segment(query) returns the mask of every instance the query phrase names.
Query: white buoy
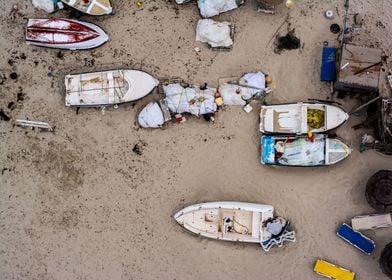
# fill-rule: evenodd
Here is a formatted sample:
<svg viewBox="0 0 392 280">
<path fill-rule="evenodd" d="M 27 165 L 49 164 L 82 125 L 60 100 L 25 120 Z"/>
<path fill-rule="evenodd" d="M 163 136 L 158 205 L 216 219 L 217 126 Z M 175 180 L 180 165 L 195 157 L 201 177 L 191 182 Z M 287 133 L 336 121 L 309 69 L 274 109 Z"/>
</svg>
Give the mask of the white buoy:
<svg viewBox="0 0 392 280">
<path fill-rule="evenodd" d="M 327 19 L 333 19 L 334 15 L 333 11 L 332 10 L 328 10 L 324 12 L 326 13 L 324 14 Z"/>
</svg>

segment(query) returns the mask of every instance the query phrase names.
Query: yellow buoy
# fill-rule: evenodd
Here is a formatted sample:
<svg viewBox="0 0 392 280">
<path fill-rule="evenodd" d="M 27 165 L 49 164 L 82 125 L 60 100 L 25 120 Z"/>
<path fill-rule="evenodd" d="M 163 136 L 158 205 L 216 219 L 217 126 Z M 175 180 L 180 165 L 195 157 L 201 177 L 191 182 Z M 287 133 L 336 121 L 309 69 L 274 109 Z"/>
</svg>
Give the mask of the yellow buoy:
<svg viewBox="0 0 392 280">
<path fill-rule="evenodd" d="M 286 7 L 290 8 L 294 6 L 294 1 L 292 0 L 287 0 L 286 3 Z"/>
</svg>

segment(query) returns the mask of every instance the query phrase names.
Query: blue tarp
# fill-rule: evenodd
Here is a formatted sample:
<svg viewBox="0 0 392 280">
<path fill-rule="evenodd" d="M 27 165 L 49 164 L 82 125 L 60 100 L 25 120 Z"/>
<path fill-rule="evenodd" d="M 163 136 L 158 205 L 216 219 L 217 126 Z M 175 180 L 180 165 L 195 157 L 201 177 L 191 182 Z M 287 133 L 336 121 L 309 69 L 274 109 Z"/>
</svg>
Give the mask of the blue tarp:
<svg viewBox="0 0 392 280">
<path fill-rule="evenodd" d="M 262 152 L 261 157 L 261 162 L 267 164 L 274 164 L 275 162 L 275 139 L 273 136 L 269 136 L 263 135 L 261 138 L 261 148 Z"/>
</svg>

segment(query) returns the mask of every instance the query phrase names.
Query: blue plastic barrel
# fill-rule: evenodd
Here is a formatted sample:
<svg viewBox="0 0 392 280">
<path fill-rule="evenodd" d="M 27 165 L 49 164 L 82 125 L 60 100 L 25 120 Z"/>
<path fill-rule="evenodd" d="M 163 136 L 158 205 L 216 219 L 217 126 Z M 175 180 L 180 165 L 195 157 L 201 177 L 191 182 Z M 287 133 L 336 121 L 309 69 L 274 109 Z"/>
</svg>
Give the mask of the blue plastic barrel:
<svg viewBox="0 0 392 280">
<path fill-rule="evenodd" d="M 335 79 L 335 70 L 336 58 L 336 54 L 337 48 L 325 47 L 323 49 L 322 55 L 321 76 L 321 81 L 334 81 Z"/>
</svg>

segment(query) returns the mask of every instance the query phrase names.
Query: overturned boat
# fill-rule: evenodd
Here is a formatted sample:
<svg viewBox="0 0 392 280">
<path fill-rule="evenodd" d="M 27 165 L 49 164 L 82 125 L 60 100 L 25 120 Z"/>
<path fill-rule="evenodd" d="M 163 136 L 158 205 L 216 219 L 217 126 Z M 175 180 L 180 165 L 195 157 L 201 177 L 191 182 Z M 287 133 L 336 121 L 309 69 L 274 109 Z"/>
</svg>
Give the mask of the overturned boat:
<svg viewBox="0 0 392 280">
<path fill-rule="evenodd" d="M 95 107 L 119 104 L 138 100 L 149 94 L 160 83 L 153 77 L 145 72 L 137 70 L 112 70 L 106 71 L 69 75 L 65 76 L 65 86 L 66 90 L 65 101 L 66 106 L 89 107 Z"/>
<path fill-rule="evenodd" d="M 335 129 L 344 124 L 348 120 L 349 116 L 343 109 L 337 106 L 323 103 L 304 103 L 300 102 L 298 103 L 264 106 L 261 107 L 260 118 L 260 130 L 262 133 L 273 134 L 307 134 L 308 132 L 319 133 L 324 133 Z"/>
<path fill-rule="evenodd" d="M 351 153 L 351 149 L 344 143 L 338 139 L 332 138 L 328 138 L 328 136 L 323 134 L 316 134 L 309 138 L 308 136 L 294 136 L 284 135 L 280 136 L 276 135 L 263 135 L 261 138 L 261 163 L 267 165 L 296 166 L 302 166 L 306 167 L 315 166 L 326 166 L 335 164 L 347 158 Z"/>
<path fill-rule="evenodd" d="M 110 1 L 111 0 L 61 0 L 62 2 L 75 9 L 81 12 L 91 15 L 102 15 L 111 14 L 112 12 L 112 7 Z"/>
<path fill-rule="evenodd" d="M 288 241 L 295 242 L 295 232 L 290 230 L 289 226 L 289 222 L 281 218 L 274 217 L 274 210 L 273 206 L 267 205 L 239 202 L 223 201 L 218 202 L 213 202 L 197 204 L 189 206 L 181 210 L 174 215 L 175 220 L 186 229 L 193 233 L 204 237 L 221 240 L 239 242 L 259 243 L 266 252 L 274 245 L 282 247 L 284 241 Z"/>
<path fill-rule="evenodd" d="M 26 42 L 28 45 L 32 45 L 53 48 L 73 50 L 91 49 L 99 46 L 103 44 L 108 40 L 108 36 L 101 28 L 96 25 L 91 23 L 68 19 L 58 18 L 52 18 L 50 19 L 29 19 L 27 24 L 26 35 Z"/>
</svg>

